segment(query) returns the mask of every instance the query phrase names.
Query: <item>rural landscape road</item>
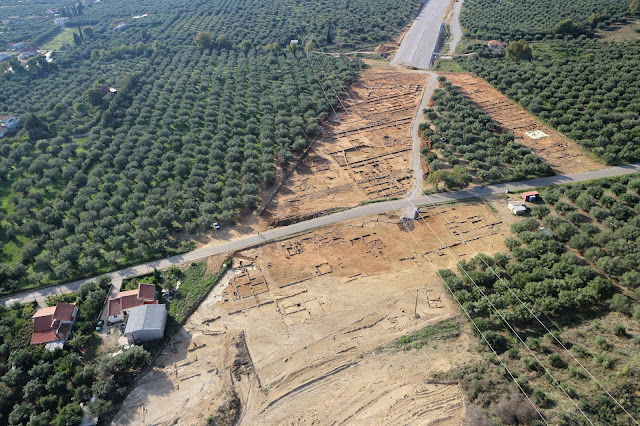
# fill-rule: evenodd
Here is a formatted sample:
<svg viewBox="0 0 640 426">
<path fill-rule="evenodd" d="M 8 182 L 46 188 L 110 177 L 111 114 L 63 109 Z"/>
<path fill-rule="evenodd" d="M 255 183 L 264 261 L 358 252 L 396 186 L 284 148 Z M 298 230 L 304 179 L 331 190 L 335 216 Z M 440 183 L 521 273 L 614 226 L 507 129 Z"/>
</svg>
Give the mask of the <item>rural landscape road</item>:
<svg viewBox="0 0 640 426">
<path fill-rule="evenodd" d="M 408 32 L 407 32 L 391 62 L 392 65 L 404 65 L 424 69 L 429 68 L 430 64 L 431 56 L 435 48 L 444 14 L 451 0 L 427 0 Z"/>
<path fill-rule="evenodd" d="M 462 7 L 463 0 L 458 0 L 455 2 L 450 22 L 450 31 L 451 37 L 448 54 L 454 54 L 458 43 L 461 41 L 463 34 L 459 19 L 460 12 Z"/>
<path fill-rule="evenodd" d="M 428 72 L 428 78 L 422 97 L 411 126 L 410 132 L 413 140 L 412 159 L 412 165 L 414 177 L 413 182 L 413 187 L 408 197 L 413 197 L 419 195 L 424 187 L 424 178 L 422 170 L 422 162 L 420 150 L 420 144 L 419 127 L 422 120 L 422 110 L 427 107 L 428 102 L 432 95 L 437 83 L 437 78 L 436 73 Z"/>
<path fill-rule="evenodd" d="M 270 230 L 260 234 L 248 236 L 216 245 L 202 247 L 190 252 L 135 266 L 107 274 L 111 278 L 115 288 L 119 289 L 122 279 L 142 275 L 152 272 L 154 268 L 164 269 L 174 265 L 180 265 L 203 259 L 210 256 L 255 246 L 268 241 L 288 236 L 344 221 L 394 210 L 401 210 L 409 207 L 435 204 L 487 196 L 503 192 L 507 189 L 515 191 L 558 184 L 577 182 L 593 179 L 623 175 L 640 169 L 640 163 L 620 166 L 563 176 L 554 176 L 522 181 L 476 187 L 466 190 L 433 194 L 428 196 L 421 195 L 394 201 L 374 203 L 356 207 L 329 215 Z M 15 302 L 26 303 L 36 300 L 41 304 L 48 295 L 75 292 L 82 283 L 97 279 L 94 277 L 58 286 L 15 294 L 0 299 L 0 305 L 8 306 Z"/>
</svg>

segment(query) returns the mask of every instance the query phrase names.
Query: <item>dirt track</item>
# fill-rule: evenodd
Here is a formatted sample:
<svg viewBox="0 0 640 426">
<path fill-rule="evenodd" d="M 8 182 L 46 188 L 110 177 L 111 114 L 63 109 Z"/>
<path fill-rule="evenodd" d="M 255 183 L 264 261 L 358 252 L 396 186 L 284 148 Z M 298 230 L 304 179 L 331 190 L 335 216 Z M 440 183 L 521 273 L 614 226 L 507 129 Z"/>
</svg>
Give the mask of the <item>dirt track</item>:
<svg viewBox="0 0 640 426">
<path fill-rule="evenodd" d="M 445 77 L 476 105 L 492 117 L 503 129 L 514 134 L 517 141 L 528 147 L 550 164 L 556 173 L 563 175 L 601 169 L 605 167 L 581 152 L 575 142 L 569 140 L 550 128 L 544 125 L 481 78 L 469 73 L 440 73 Z M 524 133 L 533 130 L 540 130 L 549 136 L 536 140 L 531 139 Z"/>
<path fill-rule="evenodd" d="M 446 296 L 433 271 L 407 233 L 400 228 L 395 214 L 382 214 L 315 230 L 291 239 L 242 252 L 234 258 L 234 266 L 176 337 L 173 350 L 164 348 L 153 372 L 142 378 L 141 385 L 130 394 L 116 419 L 119 424 L 195 424 L 214 414 L 236 395 L 240 403 L 239 420 L 240 424 L 329 424 L 333 423 L 380 424 L 459 424 L 465 411 L 458 385 L 432 382 L 431 373 L 445 371 L 477 356 L 468 350 L 473 339 L 465 333 L 466 327 L 463 323 L 459 337 L 430 341 L 425 347 L 406 352 L 395 349 L 391 343 L 399 337 L 456 315 L 458 310 Z M 484 203 L 441 206 L 442 216 L 434 208 L 421 208 L 421 215 L 442 240 L 440 244 L 423 222 L 414 222 L 413 234 L 437 267 L 453 267 L 457 260 L 469 257 L 471 250 L 461 241 L 468 241 L 476 250 L 491 253 L 500 250 L 509 225 L 504 215 L 494 215 Z M 446 255 L 449 246 L 456 259 Z"/>
<path fill-rule="evenodd" d="M 408 133 L 412 119 L 428 78 L 425 74 L 392 67 L 379 67 L 365 70 L 360 79 L 348 89 L 349 96 L 343 96 L 342 104 L 338 104 L 337 114 L 330 117 L 308 155 L 297 168 L 271 203 L 263 216 L 275 220 L 284 221 L 332 208 L 355 206 L 358 202 L 391 197 L 400 197 L 412 187 L 411 155 L 412 141 Z"/>
</svg>

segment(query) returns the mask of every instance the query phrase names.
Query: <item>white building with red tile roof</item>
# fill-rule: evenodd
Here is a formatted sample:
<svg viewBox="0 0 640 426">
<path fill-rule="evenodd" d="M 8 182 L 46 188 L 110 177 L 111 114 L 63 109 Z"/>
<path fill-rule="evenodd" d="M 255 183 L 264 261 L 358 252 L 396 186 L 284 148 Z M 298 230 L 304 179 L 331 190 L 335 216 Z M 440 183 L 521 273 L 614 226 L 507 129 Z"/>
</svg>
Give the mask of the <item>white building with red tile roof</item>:
<svg viewBox="0 0 640 426">
<path fill-rule="evenodd" d="M 32 316 L 33 322 L 33 332 L 31 340 L 32 345 L 45 343 L 48 347 L 61 347 L 67 340 L 71 331 L 72 326 L 76 319 L 77 311 L 75 304 L 59 303 L 55 306 L 40 309 Z"/>
<path fill-rule="evenodd" d="M 144 305 L 157 303 L 155 285 L 143 283 L 138 283 L 138 289 L 125 291 L 120 292 L 114 299 L 110 299 L 107 306 L 108 316 L 108 323 L 115 323 L 123 321 L 125 316 L 132 308 Z"/>
</svg>

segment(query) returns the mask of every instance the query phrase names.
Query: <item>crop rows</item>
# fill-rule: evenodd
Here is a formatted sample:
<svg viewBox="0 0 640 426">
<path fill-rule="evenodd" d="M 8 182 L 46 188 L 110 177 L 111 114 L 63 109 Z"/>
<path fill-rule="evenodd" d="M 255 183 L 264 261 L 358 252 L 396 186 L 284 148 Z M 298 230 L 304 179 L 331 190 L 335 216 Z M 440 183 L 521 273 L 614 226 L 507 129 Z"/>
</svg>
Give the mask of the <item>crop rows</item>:
<svg viewBox="0 0 640 426">
<path fill-rule="evenodd" d="M 637 161 L 640 157 L 640 41 L 621 43 L 602 43 L 595 41 L 582 41 L 559 45 L 553 45 L 536 50 L 536 60 L 516 62 L 500 59 L 475 58 L 463 61 L 463 65 L 489 82 L 498 89 L 549 124 L 589 149 L 610 165 L 620 161 Z"/>
<path fill-rule="evenodd" d="M 427 123 L 423 124 L 422 135 L 432 142 L 432 147 L 437 150 L 440 156 L 426 148 L 422 150 L 432 170 L 436 171 L 445 167 L 444 161 L 450 168 L 462 162 L 485 183 L 520 180 L 533 177 L 553 174 L 550 166 L 528 148 L 514 141 L 514 135 L 507 133 L 500 134 L 498 126 L 491 117 L 475 106 L 450 83 L 441 78 L 442 88 L 436 90 L 433 95 L 434 107 L 425 111 Z"/>
<path fill-rule="evenodd" d="M 557 36 L 563 38 L 564 34 L 554 34 L 555 26 L 564 19 L 571 19 L 580 29 L 589 30 L 593 27 L 604 26 L 618 20 L 628 12 L 629 0 L 583 0 L 579 2 L 568 0 L 538 0 L 534 1 L 524 0 L 505 1 L 499 0 L 465 0 L 460 18 L 463 26 L 474 37 L 486 39 L 496 39 L 507 40 L 524 38 L 530 40 L 540 40 Z"/>
</svg>

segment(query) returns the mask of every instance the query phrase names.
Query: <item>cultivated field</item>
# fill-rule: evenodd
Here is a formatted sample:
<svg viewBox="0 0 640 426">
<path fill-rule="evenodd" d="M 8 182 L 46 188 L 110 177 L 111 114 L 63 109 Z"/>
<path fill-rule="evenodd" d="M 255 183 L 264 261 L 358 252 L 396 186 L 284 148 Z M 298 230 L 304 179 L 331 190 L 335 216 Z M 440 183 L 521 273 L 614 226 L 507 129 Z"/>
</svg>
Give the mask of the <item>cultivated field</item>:
<svg viewBox="0 0 640 426">
<path fill-rule="evenodd" d="M 117 424 L 194 424 L 212 416 L 233 416 L 236 404 L 240 424 L 324 424 L 349 422 L 363 424 L 460 424 L 464 414 L 464 405 L 458 384 L 433 380 L 430 375 L 456 367 L 476 357 L 469 349 L 474 339 L 462 331 L 437 335 L 419 344 L 420 349 L 400 350 L 394 340 L 447 319 L 458 320 L 458 308 L 448 299 L 427 258 L 438 268 L 453 267 L 456 261 L 474 254 L 464 240 L 477 250 L 492 254 L 500 250 L 509 225 L 482 202 L 440 206 L 441 216 L 434 208 L 420 208 L 420 220 L 411 223 L 413 235 L 428 254 L 423 258 L 407 232 L 401 229 L 398 215 L 384 214 L 321 229 L 234 255 L 233 267 L 175 338 L 173 346 L 167 344 L 152 371 L 142 378 L 140 385 L 129 395 L 116 419 Z M 441 240 L 436 239 L 429 228 L 436 232 Z"/>
<path fill-rule="evenodd" d="M 505 130 L 514 134 L 517 141 L 530 148 L 550 165 L 557 174 L 570 174 L 603 168 L 603 165 L 595 161 L 580 151 L 576 144 L 538 121 L 523 109 L 511 101 L 484 80 L 471 74 L 463 73 L 441 73 L 455 86 L 476 105 L 484 111 Z M 549 136 L 536 140 L 532 139 L 524 133 L 534 130 L 540 130 Z"/>
<path fill-rule="evenodd" d="M 425 75 L 390 67 L 367 69 L 358 81 L 349 88 L 349 97 L 343 96 L 343 104 L 338 104 L 337 115 L 332 114 L 312 148 L 271 203 L 263 216 L 281 223 L 331 208 L 353 206 L 359 202 L 391 197 L 398 197 L 411 190 L 412 181 L 411 158 L 412 141 L 409 135 L 409 129 L 426 81 Z"/>
</svg>

